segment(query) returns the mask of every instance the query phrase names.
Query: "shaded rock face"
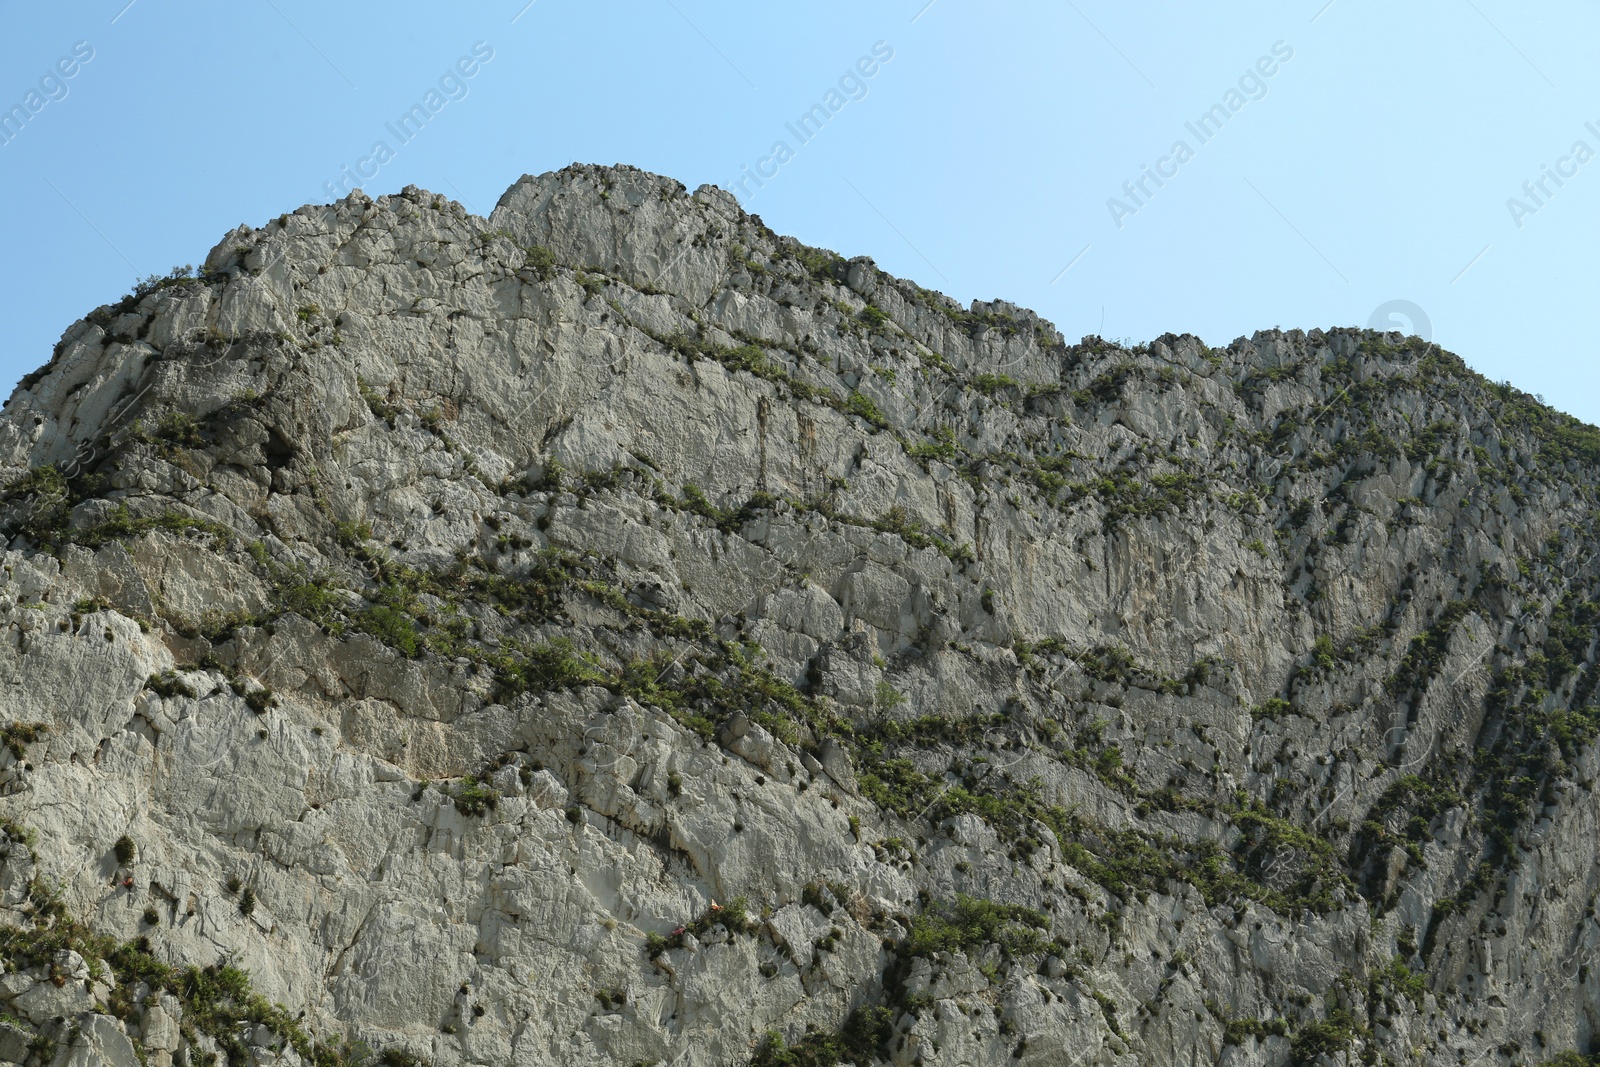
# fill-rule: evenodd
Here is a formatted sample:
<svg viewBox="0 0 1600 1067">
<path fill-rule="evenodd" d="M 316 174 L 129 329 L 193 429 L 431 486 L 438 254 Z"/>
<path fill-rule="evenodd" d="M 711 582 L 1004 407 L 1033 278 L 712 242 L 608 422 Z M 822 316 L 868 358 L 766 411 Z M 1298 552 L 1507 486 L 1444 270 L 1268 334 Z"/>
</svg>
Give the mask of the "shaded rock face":
<svg viewBox="0 0 1600 1067">
<path fill-rule="evenodd" d="M 78 322 L 0 415 L 1 830 L 0 1057 L 35 1064 L 415 1064 L 1088 1064 L 1537 1063 L 1590 1044 L 1597 1002 L 1594 495 L 1600 435 L 1416 340 L 1353 330 L 1266 332 L 1215 350 L 1186 335 L 1131 348 L 1092 338 L 1070 345 L 1033 313 L 1001 301 L 970 306 L 771 232 L 727 196 L 628 168 L 576 167 L 516 183 L 487 220 L 416 188 L 374 202 L 361 194 L 226 235 L 195 278 L 168 278 Z"/>
</svg>

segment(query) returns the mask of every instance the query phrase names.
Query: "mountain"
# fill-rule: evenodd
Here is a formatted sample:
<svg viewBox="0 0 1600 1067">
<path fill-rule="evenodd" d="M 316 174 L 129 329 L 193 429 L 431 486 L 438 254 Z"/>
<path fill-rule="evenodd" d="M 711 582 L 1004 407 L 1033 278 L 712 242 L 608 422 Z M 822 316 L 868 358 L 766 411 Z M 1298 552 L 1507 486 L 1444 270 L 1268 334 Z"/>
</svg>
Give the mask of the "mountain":
<svg viewBox="0 0 1600 1067">
<path fill-rule="evenodd" d="M 1419 339 L 1352 329 L 1265 331 L 1214 350 L 1188 334 L 1130 347 L 1092 336 L 1072 345 L 1035 313 L 1000 300 L 970 306 L 771 231 L 726 193 L 622 167 L 577 166 L 516 182 L 486 219 L 416 187 L 374 201 L 361 194 L 230 232 L 204 259 L 76 322 L 0 413 L 0 852 L 0 1060 L 59 1067 L 621 1064 L 1482 1065 L 1584 1063 L 1600 1014 L 1597 922 L 1596 495 L 1600 434 Z"/>
</svg>

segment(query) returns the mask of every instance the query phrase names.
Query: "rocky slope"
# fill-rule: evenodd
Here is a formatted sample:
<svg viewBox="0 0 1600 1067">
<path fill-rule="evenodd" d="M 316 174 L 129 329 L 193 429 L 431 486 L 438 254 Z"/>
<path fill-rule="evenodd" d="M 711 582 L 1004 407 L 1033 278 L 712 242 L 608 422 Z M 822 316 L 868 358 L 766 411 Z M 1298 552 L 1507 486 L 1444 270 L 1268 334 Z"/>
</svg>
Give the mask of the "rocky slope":
<svg viewBox="0 0 1600 1067">
<path fill-rule="evenodd" d="M 1534 1064 L 1589 1046 L 1600 1010 L 1594 677 L 1598 434 L 1418 340 L 1351 330 L 1263 332 L 1219 350 L 1171 334 L 1144 346 L 1065 341 L 1047 321 L 1003 301 L 963 308 L 937 293 L 773 233 L 726 195 L 627 168 L 578 167 L 517 182 L 487 220 L 422 190 L 313 207 L 226 236 L 192 277 L 180 271 L 76 322 L 0 415 L 0 815 L 0 1060 L 38 1064 L 832 1064 Z"/>
</svg>

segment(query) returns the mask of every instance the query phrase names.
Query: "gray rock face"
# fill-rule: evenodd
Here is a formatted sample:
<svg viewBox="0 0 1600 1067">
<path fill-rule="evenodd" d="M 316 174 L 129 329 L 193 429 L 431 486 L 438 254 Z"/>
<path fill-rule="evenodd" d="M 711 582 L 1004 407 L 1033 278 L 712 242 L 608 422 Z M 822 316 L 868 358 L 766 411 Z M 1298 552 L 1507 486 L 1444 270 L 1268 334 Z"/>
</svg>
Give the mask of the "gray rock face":
<svg viewBox="0 0 1600 1067">
<path fill-rule="evenodd" d="M 32 1064 L 356 1064 L 369 1049 L 387 1064 L 1090 1064 L 1537 1063 L 1588 1045 L 1600 1016 L 1596 953 L 1595 487 L 1600 435 L 1416 340 L 1355 330 L 1264 332 L 1214 351 L 1187 335 L 1127 348 L 1094 337 L 1069 346 L 1048 322 L 1003 300 L 962 308 L 938 293 L 772 233 L 725 194 L 622 168 L 575 167 L 516 183 L 487 220 L 422 190 L 310 208 L 225 236 L 196 278 L 171 278 L 76 322 L 0 414 L 0 831 L 0 1058 Z"/>
</svg>

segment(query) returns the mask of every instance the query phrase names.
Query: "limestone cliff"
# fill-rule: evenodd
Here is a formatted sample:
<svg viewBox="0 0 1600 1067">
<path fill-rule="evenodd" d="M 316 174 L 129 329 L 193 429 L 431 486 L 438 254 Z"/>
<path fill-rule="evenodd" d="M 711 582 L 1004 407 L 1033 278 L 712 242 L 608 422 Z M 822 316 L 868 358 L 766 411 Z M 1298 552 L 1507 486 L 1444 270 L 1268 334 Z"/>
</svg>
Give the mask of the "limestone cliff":
<svg viewBox="0 0 1600 1067">
<path fill-rule="evenodd" d="M 1172 334 L 1131 349 L 1093 337 L 1071 345 L 1034 313 L 1001 301 L 970 306 L 772 232 L 727 195 L 626 168 L 577 167 L 517 182 L 486 220 L 422 190 L 313 207 L 228 234 L 195 273 L 178 272 L 78 321 L 0 414 L 0 852 L 0 1060 L 79 1065 L 748 1064 L 1537 1064 L 1589 1046 L 1600 1008 L 1596 974 L 1596 496 L 1600 435 L 1419 340 L 1352 330 L 1264 332 L 1219 349 Z"/>
</svg>

